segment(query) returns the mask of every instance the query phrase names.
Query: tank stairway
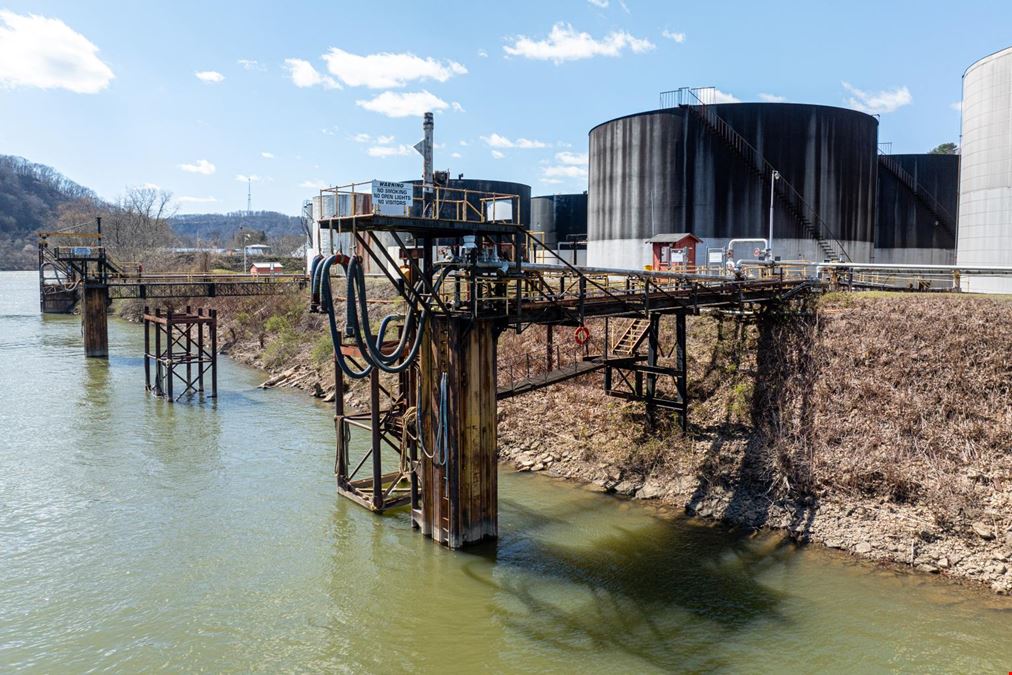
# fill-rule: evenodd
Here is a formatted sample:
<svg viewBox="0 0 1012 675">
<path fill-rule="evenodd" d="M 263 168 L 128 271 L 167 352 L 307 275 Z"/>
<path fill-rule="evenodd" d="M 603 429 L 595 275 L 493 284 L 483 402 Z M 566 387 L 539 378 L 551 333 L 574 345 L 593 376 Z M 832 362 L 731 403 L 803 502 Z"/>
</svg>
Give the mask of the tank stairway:
<svg viewBox="0 0 1012 675">
<path fill-rule="evenodd" d="M 915 195 L 935 217 L 938 223 L 942 224 L 952 236 L 956 237 L 956 219 L 938 201 L 933 193 L 924 188 L 920 183 L 895 160 L 884 154 L 879 154 L 879 163 L 889 171 Z"/>
<path fill-rule="evenodd" d="M 650 325 L 649 319 L 645 318 L 636 318 L 628 320 L 624 330 L 612 348 L 612 353 L 618 356 L 634 356 L 649 333 Z"/>
<path fill-rule="evenodd" d="M 703 102 L 690 88 L 691 102 L 681 106 L 689 109 L 703 124 L 712 133 L 720 139 L 733 151 L 746 162 L 754 174 L 765 183 L 774 182 L 774 192 L 808 235 L 816 241 L 825 258 L 832 262 L 850 262 L 850 257 L 843 245 L 836 238 L 829 227 L 821 218 L 813 207 L 804 200 L 800 192 L 789 183 L 758 151 L 709 105 Z M 774 181 L 774 175 L 779 177 Z"/>
</svg>

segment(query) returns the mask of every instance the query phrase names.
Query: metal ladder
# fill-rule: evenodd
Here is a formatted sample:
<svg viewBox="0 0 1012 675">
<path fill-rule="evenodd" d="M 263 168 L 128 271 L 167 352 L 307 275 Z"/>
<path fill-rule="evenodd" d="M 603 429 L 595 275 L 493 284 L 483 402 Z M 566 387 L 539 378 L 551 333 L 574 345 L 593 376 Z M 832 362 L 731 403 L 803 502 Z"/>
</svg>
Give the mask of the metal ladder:
<svg viewBox="0 0 1012 675">
<path fill-rule="evenodd" d="M 649 331 L 650 325 L 650 320 L 643 318 L 634 318 L 629 321 L 621 335 L 612 348 L 612 353 L 621 356 L 630 356 L 634 355 L 639 347 L 645 339 Z"/>
</svg>

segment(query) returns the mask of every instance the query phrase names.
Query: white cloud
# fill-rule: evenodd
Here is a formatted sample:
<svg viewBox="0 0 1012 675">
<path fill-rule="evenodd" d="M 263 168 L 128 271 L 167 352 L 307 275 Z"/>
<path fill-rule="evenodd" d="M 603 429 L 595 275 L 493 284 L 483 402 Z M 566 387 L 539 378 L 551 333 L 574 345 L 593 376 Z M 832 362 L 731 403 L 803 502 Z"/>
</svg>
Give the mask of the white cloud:
<svg viewBox="0 0 1012 675">
<path fill-rule="evenodd" d="M 951 109 L 961 113 L 962 112 L 962 108 L 963 106 L 962 101 L 955 101 L 957 102 L 950 103 L 949 106 Z"/>
<path fill-rule="evenodd" d="M 466 147 L 469 145 L 468 141 L 464 140 L 460 140 L 458 144 L 462 147 Z"/>
<path fill-rule="evenodd" d="M 481 140 L 491 147 L 496 148 L 535 149 L 548 147 L 548 144 L 538 140 L 534 140 L 523 138 L 519 138 L 514 141 L 497 133 L 493 133 L 488 136 L 480 136 Z"/>
<path fill-rule="evenodd" d="M 453 61 L 441 61 L 431 58 L 422 58 L 410 53 L 379 53 L 363 56 L 350 53 L 338 48 L 331 48 L 323 57 L 330 73 L 349 86 L 363 86 L 375 89 L 401 87 L 413 81 L 432 80 L 444 82 L 454 76 L 466 74 L 468 70 L 462 65 Z"/>
<path fill-rule="evenodd" d="M 716 88 L 712 88 L 712 103 L 718 104 L 729 103 L 738 103 L 742 101 L 739 98 L 730 93 L 724 92 Z"/>
<path fill-rule="evenodd" d="M 464 108 L 462 106 L 459 102 L 455 101 L 454 101 L 452 102 L 451 103 L 451 109 L 455 112 L 465 112 Z"/>
<path fill-rule="evenodd" d="M 448 104 L 444 101 L 426 90 L 418 92 L 399 93 L 390 91 L 384 92 L 371 99 L 365 100 L 357 100 L 356 105 L 370 111 L 377 112 L 393 118 L 420 116 L 425 112 L 447 109 Z"/>
<path fill-rule="evenodd" d="M 267 69 L 256 60 L 250 59 L 238 59 L 237 64 L 241 66 L 244 70 L 249 71 L 263 71 Z"/>
<path fill-rule="evenodd" d="M 584 32 L 578 32 L 569 24 L 560 22 L 554 24 L 547 38 L 540 40 L 535 40 L 523 35 L 512 38 L 513 44 L 502 47 L 507 55 L 536 60 L 550 60 L 557 64 L 567 61 L 585 59 L 600 56 L 616 57 L 621 55 L 624 50 L 628 49 L 634 53 L 642 53 L 652 49 L 656 46 L 646 39 L 636 37 L 624 31 L 613 31 L 599 40 Z"/>
<path fill-rule="evenodd" d="M 631 12 L 627 4 L 624 0 L 618 0 L 620 6 L 626 14 L 631 14 Z"/>
<path fill-rule="evenodd" d="M 547 184 L 560 184 L 564 182 L 560 179 L 550 178 L 543 178 L 542 177 L 541 182 Z"/>
<path fill-rule="evenodd" d="M 397 156 L 409 156 L 415 154 L 414 148 L 403 144 L 398 145 L 378 145 L 370 147 L 367 152 L 370 157 L 385 158 Z"/>
<path fill-rule="evenodd" d="M 257 175 L 248 175 L 238 174 L 234 177 L 236 181 L 245 183 L 250 182 L 260 182 L 265 179 Z"/>
<path fill-rule="evenodd" d="M 876 92 L 869 92 L 858 89 L 847 82 L 842 82 L 843 87 L 850 95 L 846 100 L 848 106 L 856 110 L 870 114 L 879 114 L 893 112 L 899 108 L 912 103 L 912 97 L 909 90 L 906 86 L 896 87 L 890 90 L 884 90 Z"/>
<path fill-rule="evenodd" d="M 330 187 L 325 181 L 319 180 L 306 180 L 300 183 L 298 187 L 303 188 L 320 190 L 325 188 Z"/>
<path fill-rule="evenodd" d="M 0 11 L 0 88 L 34 87 L 44 89 L 62 88 L 77 93 L 93 94 L 104 90 L 115 76 L 110 68 L 98 56 L 98 48 L 86 38 L 59 20 L 36 15 L 21 15 L 5 10 Z"/>
<path fill-rule="evenodd" d="M 219 72 L 211 70 L 205 71 L 198 71 L 194 73 L 197 78 L 203 82 L 213 84 L 221 83 L 226 78 Z"/>
<path fill-rule="evenodd" d="M 142 189 L 146 189 L 159 190 L 160 188 L 161 187 L 157 184 L 149 182 L 145 183 L 144 183 L 140 186 Z"/>
<path fill-rule="evenodd" d="M 672 40 L 677 43 L 681 44 L 685 41 L 686 35 L 684 32 L 673 32 L 666 29 L 661 32 L 662 37 Z"/>
<path fill-rule="evenodd" d="M 587 166 L 589 159 L 587 153 L 576 153 L 565 151 L 556 154 L 555 157 L 561 163 L 567 165 L 576 165 Z"/>
<path fill-rule="evenodd" d="M 204 204 L 216 203 L 218 200 L 212 196 L 201 197 L 193 196 L 181 196 L 176 199 L 181 203 Z"/>
<path fill-rule="evenodd" d="M 285 67 L 288 69 L 291 80 L 298 88 L 309 88 L 319 85 L 326 89 L 340 89 L 341 87 L 334 79 L 329 76 L 321 75 L 313 66 L 310 62 L 302 59 L 292 58 L 287 58 L 284 63 Z"/>
<path fill-rule="evenodd" d="M 543 167 L 543 176 L 551 178 L 581 178 L 588 176 L 588 169 L 582 166 L 570 165 L 553 165 Z"/>
<path fill-rule="evenodd" d="M 769 102 L 784 102 L 787 100 L 785 96 L 776 95 L 768 93 L 759 93 L 759 97 L 762 101 Z"/>
<path fill-rule="evenodd" d="M 381 135 L 374 137 L 367 133 L 358 133 L 351 137 L 351 140 L 358 143 L 375 143 L 381 145 L 386 145 L 395 142 L 395 137 L 391 135 Z"/>
<path fill-rule="evenodd" d="M 327 128 L 321 129 L 321 134 L 328 135 L 332 136 L 337 134 L 336 133 L 339 129 L 337 125 Z M 301 157 L 297 156 L 296 159 L 301 159 Z"/>
<path fill-rule="evenodd" d="M 588 0 L 589 3 L 595 6 L 603 9 L 609 7 L 609 0 Z"/>
<path fill-rule="evenodd" d="M 484 49 L 479 49 L 477 53 L 480 58 L 488 58 L 488 52 Z"/>
<path fill-rule="evenodd" d="M 452 152 L 450 156 L 454 159 L 458 159 L 462 158 L 462 154 L 458 152 Z"/>
<path fill-rule="evenodd" d="M 503 159 L 505 156 L 505 154 L 498 150 L 493 149 L 491 152 L 491 156 L 495 159 Z"/>
<path fill-rule="evenodd" d="M 274 159 L 275 157 L 274 153 L 263 151 L 265 152 L 261 152 L 261 157 L 265 159 Z"/>
<path fill-rule="evenodd" d="M 205 159 L 200 159 L 193 163 L 188 163 L 180 164 L 179 168 L 186 172 L 202 174 L 203 175 L 212 175 L 216 170 L 215 165 Z"/>
</svg>

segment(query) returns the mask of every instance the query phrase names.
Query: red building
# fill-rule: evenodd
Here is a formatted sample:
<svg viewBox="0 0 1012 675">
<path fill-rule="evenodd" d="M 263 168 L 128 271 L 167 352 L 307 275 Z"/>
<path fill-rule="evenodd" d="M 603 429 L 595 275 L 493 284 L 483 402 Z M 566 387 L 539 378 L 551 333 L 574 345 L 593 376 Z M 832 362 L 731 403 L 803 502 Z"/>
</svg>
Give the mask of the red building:
<svg viewBox="0 0 1012 675">
<path fill-rule="evenodd" d="M 283 274 L 283 269 L 281 263 L 277 262 L 254 262 L 249 269 L 249 274 L 253 276 L 269 276 Z"/>
<path fill-rule="evenodd" d="M 690 233 L 672 233 L 656 235 L 648 241 L 652 246 L 652 269 L 656 271 L 695 269 L 696 263 L 696 247 L 704 241 Z"/>
</svg>

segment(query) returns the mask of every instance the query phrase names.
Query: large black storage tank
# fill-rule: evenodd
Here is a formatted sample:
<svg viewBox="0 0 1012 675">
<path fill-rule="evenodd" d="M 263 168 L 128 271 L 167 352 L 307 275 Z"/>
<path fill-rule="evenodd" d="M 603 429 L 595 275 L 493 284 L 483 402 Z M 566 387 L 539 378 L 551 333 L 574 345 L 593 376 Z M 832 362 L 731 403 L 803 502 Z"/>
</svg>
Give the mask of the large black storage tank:
<svg viewBox="0 0 1012 675">
<path fill-rule="evenodd" d="M 959 156 L 939 154 L 900 154 L 881 157 L 878 178 L 878 214 L 875 257 L 875 263 L 924 264 L 954 264 L 959 192 Z"/>
<path fill-rule="evenodd" d="M 769 230 L 769 185 L 725 136 L 695 110 L 683 106 L 626 116 L 599 125 L 590 131 L 590 191 L 588 225 L 588 265 L 639 268 L 652 260 L 648 239 L 659 234 L 690 232 L 703 239 L 707 247 L 723 247 L 730 238 L 766 238 Z M 877 119 L 853 110 L 808 104 L 737 103 L 706 106 L 758 151 L 802 195 L 854 261 L 870 261 L 873 252 L 876 203 Z M 825 256 L 808 226 L 779 196 L 774 201 L 774 254 L 783 259 L 823 260 Z"/>
<path fill-rule="evenodd" d="M 531 204 L 531 221 L 530 228 L 532 232 L 541 233 L 540 237 L 545 245 L 553 249 L 558 248 L 559 243 L 572 243 L 585 241 L 587 234 L 587 218 L 588 196 L 585 192 L 576 194 L 563 194 L 539 196 L 533 198 Z"/>
</svg>

